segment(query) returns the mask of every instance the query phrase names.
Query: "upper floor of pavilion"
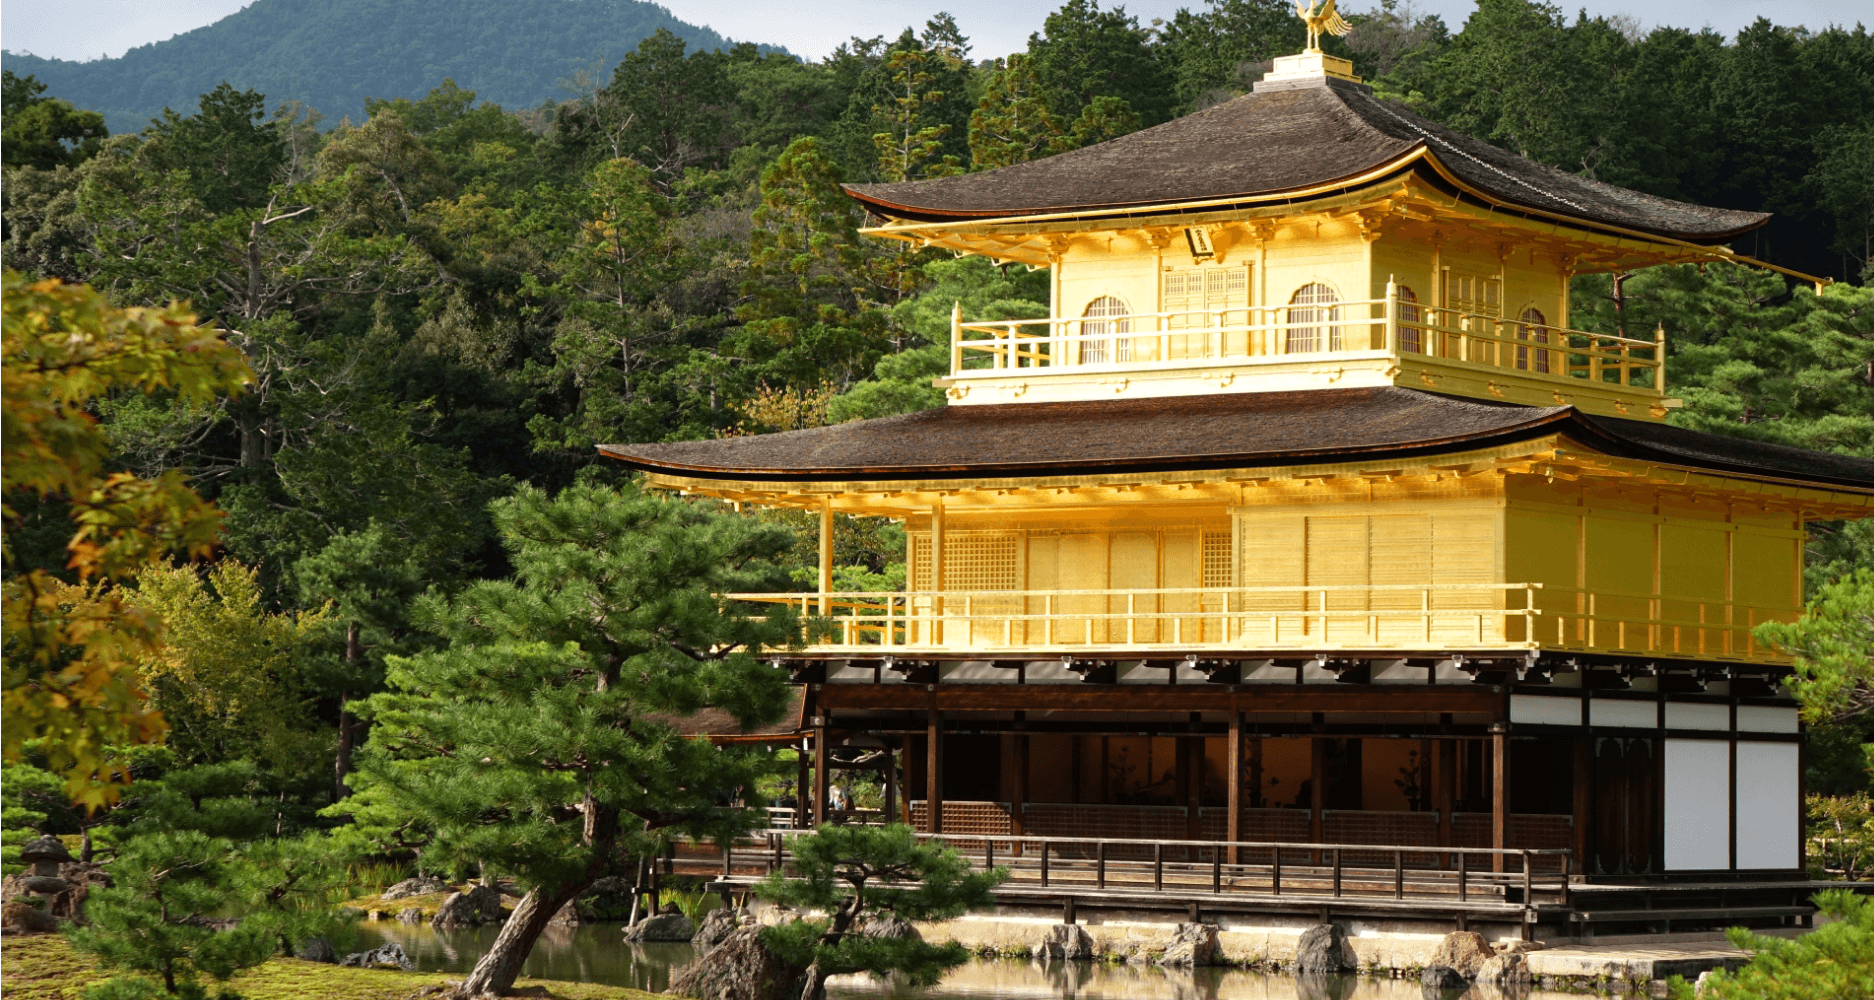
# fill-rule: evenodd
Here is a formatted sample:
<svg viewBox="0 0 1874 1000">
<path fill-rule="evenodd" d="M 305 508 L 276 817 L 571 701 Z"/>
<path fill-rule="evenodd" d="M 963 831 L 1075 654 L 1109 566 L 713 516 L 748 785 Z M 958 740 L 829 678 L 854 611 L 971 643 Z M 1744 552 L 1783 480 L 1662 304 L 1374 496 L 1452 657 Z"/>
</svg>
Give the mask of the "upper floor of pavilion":
<svg viewBox="0 0 1874 1000">
<path fill-rule="evenodd" d="M 1581 331 L 1570 327 L 1567 281 L 1577 274 L 1736 258 L 1724 244 L 1764 224 L 1768 215 L 1677 202 L 1570 174 L 1464 136 L 1374 96 L 1342 60 L 1312 52 L 1282 59 L 1253 93 L 1109 142 L 997 170 L 921 181 L 848 187 L 881 223 L 867 233 L 1053 270 L 1049 317 L 1027 322 L 953 322 L 948 393 L 957 404 L 1180 395 L 1394 385 L 1530 405 L 1572 405 L 1591 413 L 1657 420 L 1677 405 L 1663 379 L 1664 333 L 1650 330 Z"/>
</svg>

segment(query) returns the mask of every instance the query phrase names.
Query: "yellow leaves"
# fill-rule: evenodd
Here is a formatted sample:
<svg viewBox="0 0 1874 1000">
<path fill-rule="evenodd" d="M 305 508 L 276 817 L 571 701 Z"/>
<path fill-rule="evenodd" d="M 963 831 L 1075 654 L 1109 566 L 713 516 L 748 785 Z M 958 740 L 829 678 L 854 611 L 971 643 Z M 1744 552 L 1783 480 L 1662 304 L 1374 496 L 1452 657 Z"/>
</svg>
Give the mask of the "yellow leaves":
<svg viewBox="0 0 1874 1000">
<path fill-rule="evenodd" d="M 4 343 L 4 378 L 0 381 L 0 482 L 8 538 L 4 590 L 4 754 L 15 759 L 24 741 L 43 738 L 53 769 L 65 773 L 73 797 L 90 805 L 109 800 L 125 776 L 116 772 L 106 748 L 112 742 L 155 740 L 164 733 L 162 717 L 145 704 L 132 664 L 152 650 L 157 626 L 147 614 L 127 605 L 113 582 L 173 552 L 203 556 L 215 542 L 219 513 L 172 472 L 151 480 L 109 470 L 110 444 L 89 409 L 93 400 L 114 392 L 169 393 L 180 401 L 205 405 L 221 392 L 237 392 L 253 378 L 243 358 L 215 329 L 204 327 L 180 304 L 161 309 L 114 309 L 93 289 L 50 281 L 31 282 L 8 270 L 0 283 L 0 330 Z M 22 521 L 14 503 L 28 493 L 67 507 L 73 522 L 67 565 L 78 583 L 63 582 L 43 567 L 17 567 L 11 540 Z"/>
</svg>

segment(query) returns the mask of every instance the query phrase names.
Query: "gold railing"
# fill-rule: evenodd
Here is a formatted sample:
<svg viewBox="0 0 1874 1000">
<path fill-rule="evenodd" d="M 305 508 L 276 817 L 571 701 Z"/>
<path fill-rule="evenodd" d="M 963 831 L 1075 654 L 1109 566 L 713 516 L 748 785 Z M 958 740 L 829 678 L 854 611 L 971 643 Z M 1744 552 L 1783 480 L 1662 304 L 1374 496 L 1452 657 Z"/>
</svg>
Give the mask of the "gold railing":
<svg viewBox="0 0 1874 1000">
<path fill-rule="evenodd" d="M 1210 364 L 1322 360 L 1357 355 L 1417 356 L 1559 382 L 1581 380 L 1625 387 L 1650 395 L 1664 395 L 1664 333 L 1641 339 L 1525 322 L 1517 319 L 1401 301 L 1391 285 L 1386 297 L 1321 305 L 1285 305 L 1138 313 L 1132 315 L 968 322 L 953 312 L 951 360 L 952 376 L 1018 369 L 1077 369 L 1095 371 L 1163 370 Z"/>
<path fill-rule="evenodd" d="M 732 601 L 788 605 L 813 621 L 809 650 L 866 652 L 975 649 L 1052 654 L 1091 648 L 1188 651 L 1361 649 L 1546 648 L 1648 653 L 1783 662 L 1782 657 L 1756 643 L 1750 631 L 1770 619 L 1789 620 L 1800 610 L 1551 587 L 1538 583 L 1322 586 L 1060 590 L 740 593 L 723 595 Z"/>
</svg>

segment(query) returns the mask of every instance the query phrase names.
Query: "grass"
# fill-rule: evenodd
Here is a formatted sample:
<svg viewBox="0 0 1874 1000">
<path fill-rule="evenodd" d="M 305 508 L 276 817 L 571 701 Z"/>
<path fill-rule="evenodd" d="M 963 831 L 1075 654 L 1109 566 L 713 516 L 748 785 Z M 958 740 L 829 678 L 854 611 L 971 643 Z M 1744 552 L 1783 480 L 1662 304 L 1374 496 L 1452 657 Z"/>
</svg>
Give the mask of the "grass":
<svg viewBox="0 0 1874 1000">
<path fill-rule="evenodd" d="M 263 965 L 236 975 L 228 985 L 249 1000 L 406 1000 L 419 989 L 443 983 L 461 974 L 399 972 L 340 967 L 277 957 Z M 74 951 L 62 935 L 8 936 L 0 941 L 0 989 L 8 1000 L 78 1000 L 83 989 L 111 977 L 87 957 Z M 522 978 L 516 982 L 516 990 L 544 988 L 546 992 L 532 994 L 563 1000 L 666 1000 L 653 994 L 629 988 Z"/>
</svg>

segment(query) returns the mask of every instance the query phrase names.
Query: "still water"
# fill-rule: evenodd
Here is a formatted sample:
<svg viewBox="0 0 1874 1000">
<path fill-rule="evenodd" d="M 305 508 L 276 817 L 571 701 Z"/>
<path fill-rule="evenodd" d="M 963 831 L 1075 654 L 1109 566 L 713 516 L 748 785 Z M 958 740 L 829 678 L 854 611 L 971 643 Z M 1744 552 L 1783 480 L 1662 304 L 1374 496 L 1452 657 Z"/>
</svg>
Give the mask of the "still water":
<svg viewBox="0 0 1874 1000">
<path fill-rule="evenodd" d="M 936 987 L 920 990 L 862 977 L 836 977 L 829 985 L 829 1000 L 1498 1000 L 1505 995 L 1487 988 L 1439 993 L 1422 989 L 1416 981 L 1367 979 L 1352 977 L 1310 981 L 1291 976 L 1222 969 L 1167 971 L 1156 967 L 1081 963 L 1042 965 L 1027 960 L 975 960 L 953 971 Z M 667 987 L 672 969 L 692 961 L 694 950 L 687 944 L 626 944 L 620 940 L 621 924 L 599 924 L 570 928 L 548 928 L 526 962 L 525 975 L 540 978 L 627 986 L 658 993 Z M 385 922 L 364 925 L 365 932 L 400 944 L 422 971 L 466 972 L 495 939 L 498 926 L 441 931 L 427 927 Z M 1579 995 L 1541 991 L 1515 993 L 1515 1000 L 1579 1000 Z"/>
</svg>

